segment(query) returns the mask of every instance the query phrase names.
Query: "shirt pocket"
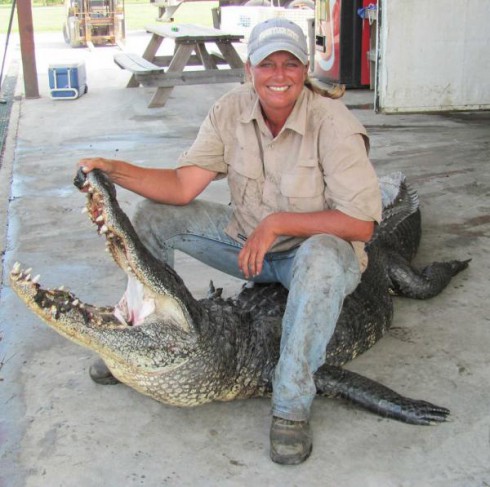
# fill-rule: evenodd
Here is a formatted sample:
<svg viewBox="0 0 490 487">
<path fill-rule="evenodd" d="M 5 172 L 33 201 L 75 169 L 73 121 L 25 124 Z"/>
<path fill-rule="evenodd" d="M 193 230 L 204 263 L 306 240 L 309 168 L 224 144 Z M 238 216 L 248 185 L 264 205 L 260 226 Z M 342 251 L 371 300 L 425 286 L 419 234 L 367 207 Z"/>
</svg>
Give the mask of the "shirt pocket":
<svg viewBox="0 0 490 487">
<path fill-rule="evenodd" d="M 238 158 L 237 156 L 228 169 L 228 183 L 233 201 L 237 204 L 243 204 L 245 199 L 248 199 L 253 196 L 251 193 L 255 194 L 258 190 L 259 181 L 262 179 L 262 162 L 258 154 L 248 153 L 248 155 L 244 149 Z M 257 203 L 260 202 L 260 197 L 258 194 L 254 196 L 258 199 Z M 248 196 L 246 197 L 246 192 Z"/>
<path fill-rule="evenodd" d="M 281 193 L 288 199 L 288 203 L 291 210 L 301 212 L 320 211 L 325 208 L 325 201 L 324 194 L 325 186 L 323 178 L 323 174 L 316 159 L 309 159 L 299 162 L 292 172 L 283 174 L 281 178 L 280 187 Z"/>
</svg>

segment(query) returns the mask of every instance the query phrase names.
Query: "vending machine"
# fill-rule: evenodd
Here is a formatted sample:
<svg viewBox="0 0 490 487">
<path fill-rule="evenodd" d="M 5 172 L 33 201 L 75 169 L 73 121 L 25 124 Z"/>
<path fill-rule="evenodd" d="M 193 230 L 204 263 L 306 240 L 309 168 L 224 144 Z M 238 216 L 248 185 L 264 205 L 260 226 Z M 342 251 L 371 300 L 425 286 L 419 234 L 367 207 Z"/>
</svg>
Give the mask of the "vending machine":
<svg viewBox="0 0 490 487">
<path fill-rule="evenodd" d="M 372 0 L 316 0 L 315 9 L 315 57 L 314 76 L 321 81 L 343 84 L 348 88 L 359 88 L 369 86 L 369 74 L 370 64 L 368 60 L 369 39 L 370 33 L 369 22 L 363 14 L 364 9 L 377 2 Z"/>
</svg>

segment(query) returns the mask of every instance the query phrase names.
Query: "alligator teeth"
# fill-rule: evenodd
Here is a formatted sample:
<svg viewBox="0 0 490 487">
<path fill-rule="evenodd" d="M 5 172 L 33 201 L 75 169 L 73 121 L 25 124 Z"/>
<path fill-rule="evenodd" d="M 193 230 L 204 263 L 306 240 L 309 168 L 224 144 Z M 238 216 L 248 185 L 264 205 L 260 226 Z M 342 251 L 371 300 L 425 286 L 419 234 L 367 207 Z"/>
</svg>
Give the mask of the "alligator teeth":
<svg viewBox="0 0 490 487">
<path fill-rule="evenodd" d="M 100 228 L 99 232 L 102 234 L 104 234 L 108 232 L 109 230 L 107 226 L 106 225 L 102 225 Z"/>
<path fill-rule="evenodd" d="M 18 274 L 21 268 L 21 266 L 19 262 L 15 262 L 13 267 L 12 270 L 13 273 Z"/>
<path fill-rule="evenodd" d="M 103 215 L 99 215 L 96 219 L 95 221 L 99 223 L 102 222 L 104 222 L 104 217 Z"/>
<path fill-rule="evenodd" d="M 83 184 L 82 183 L 82 187 L 86 187 L 90 184 L 88 180 L 85 180 Z"/>
<path fill-rule="evenodd" d="M 31 267 L 29 268 L 24 271 L 26 274 L 30 274 L 32 272 L 32 268 Z"/>
<path fill-rule="evenodd" d="M 36 284 L 39 282 L 40 278 L 40 274 L 37 274 L 32 280 L 33 283 Z"/>
<path fill-rule="evenodd" d="M 72 304 L 74 306 L 78 306 L 80 303 L 81 302 L 77 299 L 75 299 Z"/>
<path fill-rule="evenodd" d="M 26 281 L 30 281 L 31 280 L 31 276 L 29 273 L 25 278 Z"/>
<path fill-rule="evenodd" d="M 65 287 L 66 286 L 61 285 L 63 286 L 59 286 L 58 289 L 60 291 L 64 291 Z"/>
</svg>

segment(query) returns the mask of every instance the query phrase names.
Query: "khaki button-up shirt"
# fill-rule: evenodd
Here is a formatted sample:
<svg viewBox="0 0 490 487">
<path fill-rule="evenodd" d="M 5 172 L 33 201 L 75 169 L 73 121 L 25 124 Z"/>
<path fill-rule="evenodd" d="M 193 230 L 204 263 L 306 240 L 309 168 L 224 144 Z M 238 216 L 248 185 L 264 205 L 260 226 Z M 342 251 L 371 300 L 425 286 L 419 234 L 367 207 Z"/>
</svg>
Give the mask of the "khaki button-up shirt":
<svg viewBox="0 0 490 487">
<path fill-rule="evenodd" d="M 244 241 L 266 215 L 279 211 L 298 212 L 311 212 L 333 209 L 362 220 L 379 222 L 381 217 L 381 200 L 377 177 L 367 155 L 368 141 L 365 129 L 340 101 L 323 97 L 304 88 L 288 120 L 278 135 L 273 137 L 264 120 L 257 95 L 250 84 L 245 84 L 231 91 L 215 103 L 201 127 L 198 136 L 189 150 L 181 155 L 178 166 L 196 165 L 219 173 L 219 177 L 227 176 L 232 200 L 233 216 L 226 230 L 229 235 L 238 241 Z M 271 251 L 287 250 L 301 243 L 305 238 L 283 236 L 276 240 Z M 367 265 L 363 242 L 352 242 L 362 269 Z"/>
</svg>

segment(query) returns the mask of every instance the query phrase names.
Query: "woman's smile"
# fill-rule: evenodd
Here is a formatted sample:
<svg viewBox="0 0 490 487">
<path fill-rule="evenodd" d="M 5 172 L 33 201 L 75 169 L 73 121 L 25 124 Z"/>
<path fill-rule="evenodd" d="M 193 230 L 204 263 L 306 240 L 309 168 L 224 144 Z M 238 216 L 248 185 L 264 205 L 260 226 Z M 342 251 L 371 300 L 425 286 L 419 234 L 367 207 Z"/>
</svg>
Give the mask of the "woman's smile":
<svg viewBox="0 0 490 487">
<path fill-rule="evenodd" d="M 279 92 L 283 92 L 290 88 L 288 87 L 290 86 L 269 86 L 269 90 L 270 89 L 273 91 Z"/>
</svg>

